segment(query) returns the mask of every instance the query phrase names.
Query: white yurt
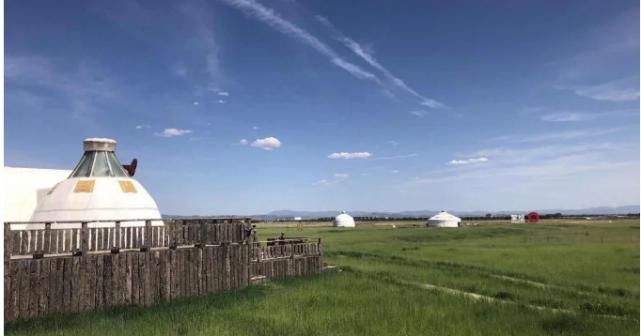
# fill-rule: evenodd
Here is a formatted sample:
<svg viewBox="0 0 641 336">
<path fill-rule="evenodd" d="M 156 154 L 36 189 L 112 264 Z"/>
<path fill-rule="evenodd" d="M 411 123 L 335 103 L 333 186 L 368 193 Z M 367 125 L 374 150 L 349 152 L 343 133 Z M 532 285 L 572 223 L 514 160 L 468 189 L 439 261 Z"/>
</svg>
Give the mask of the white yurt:
<svg viewBox="0 0 641 336">
<path fill-rule="evenodd" d="M 355 222 L 352 216 L 351 216 L 344 211 L 343 210 L 340 214 L 335 217 L 333 224 L 336 227 L 355 227 Z"/>
<path fill-rule="evenodd" d="M 430 227 L 459 227 L 461 222 L 461 218 L 455 216 L 443 210 L 437 214 L 433 216 L 427 221 L 426 225 Z"/>
<path fill-rule="evenodd" d="M 52 222 L 110 220 L 143 219 L 159 219 L 153 225 L 162 225 L 161 216 L 155 201 L 139 182 L 133 179 L 118 160 L 115 155 L 116 141 L 111 139 L 97 138 L 84 139 L 83 145 L 84 153 L 79 162 L 67 179 L 61 181 L 51 188 L 39 201 L 31 218 L 31 222 Z M 144 222 L 123 222 L 121 226 L 144 225 Z"/>
<path fill-rule="evenodd" d="M 523 214 L 512 214 L 511 217 L 511 223 L 516 224 L 521 224 L 525 223 L 525 215 Z"/>
</svg>

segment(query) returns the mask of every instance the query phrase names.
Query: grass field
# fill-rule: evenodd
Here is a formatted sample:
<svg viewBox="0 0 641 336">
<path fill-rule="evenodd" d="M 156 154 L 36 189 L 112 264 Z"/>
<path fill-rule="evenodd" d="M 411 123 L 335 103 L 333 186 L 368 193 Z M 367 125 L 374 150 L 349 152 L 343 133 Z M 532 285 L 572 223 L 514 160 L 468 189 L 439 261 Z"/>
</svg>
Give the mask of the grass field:
<svg viewBox="0 0 641 336">
<path fill-rule="evenodd" d="M 389 225 L 363 224 L 352 230 L 318 226 L 296 231 L 294 226 L 259 225 L 259 233 L 262 238 L 280 235 L 322 237 L 325 261 L 340 267 L 343 272 L 329 273 L 316 277 L 274 282 L 236 292 L 178 301 L 150 308 L 125 307 L 71 316 L 58 316 L 36 321 L 12 323 L 4 329 L 8 335 L 187 335 L 572 335 L 639 335 L 639 219 L 613 221 L 545 221 L 535 225 L 487 223 L 455 229 L 439 229 L 397 224 L 395 229 Z"/>
</svg>

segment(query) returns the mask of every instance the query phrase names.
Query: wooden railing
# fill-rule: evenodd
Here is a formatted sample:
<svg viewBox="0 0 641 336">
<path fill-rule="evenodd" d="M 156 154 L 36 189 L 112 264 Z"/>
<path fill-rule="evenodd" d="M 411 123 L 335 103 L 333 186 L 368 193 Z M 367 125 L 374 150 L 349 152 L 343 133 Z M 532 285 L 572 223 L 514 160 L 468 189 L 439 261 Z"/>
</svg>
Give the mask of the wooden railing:
<svg viewBox="0 0 641 336">
<path fill-rule="evenodd" d="M 50 256 L 86 254 L 91 252 L 162 248 L 175 248 L 185 246 L 204 245 L 219 245 L 223 243 L 238 243 L 248 241 L 251 230 L 249 218 L 216 219 L 208 218 L 200 219 L 170 219 L 163 222 L 157 219 L 108 220 L 92 221 L 38 222 L 8 222 L 4 224 L 5 242 L 5 255 L 13 259 L 30 257 L 37 258 Z M 133 222 L 144 223 L 144 226 L 131 226 Z M 27 229 L 39 225 L 45 227 L 36 229 Z"/>
<path fill-rule="evenodd" d="M 320 238 L 318 241 L 301 243 L 270 245 L 265 245 L 264 243 L 270 243 L 274 241 L 260 242 L 256 242 L 252 244 L 251 262 L 260 262 L 266 260 L 284 258 L 294 258 L 301 257 L 320 256 L 321 254 Z M 281 241 L 286 243 L 286 239 Z"/>
</svg>

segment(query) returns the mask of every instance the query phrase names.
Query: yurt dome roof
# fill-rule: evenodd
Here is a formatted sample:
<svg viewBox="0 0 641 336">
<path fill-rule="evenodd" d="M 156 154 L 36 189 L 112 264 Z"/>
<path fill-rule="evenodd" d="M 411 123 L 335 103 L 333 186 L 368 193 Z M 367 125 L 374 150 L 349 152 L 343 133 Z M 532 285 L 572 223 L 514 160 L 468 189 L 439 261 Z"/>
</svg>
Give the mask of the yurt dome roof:
<svg viewBox="0 0 641 336">
<path fill-rule="evenodd" d="M 434 221 L 461 221 L 461 218 L 455 216 L 449 213 L 444 210 L 442 210 L 442 211 L 435 215 L 429 218 L 429 220 Z"/>
<path fill-rule="evenodd" d="M 336 216 L 334 221 L 334 225 L 340 227 L 353 227 L 355 226 L 355 222 L 352 216 L 351 216 L 344 211 L 341 212 L 341 213 Z"/>
<path fill-rule="evenodd" d="M 160 219 L 161 215 L 154 200 L 139 182 L 129 176 L 115 155 L 116 141 L 111 139 L 97 138 L 88 138 L 83 141 L 84 154 L 68 178 L 58 183 L 41 199 L 32 216 L 31 221 L 59 221 L 137 219 Z"/>
</svg>

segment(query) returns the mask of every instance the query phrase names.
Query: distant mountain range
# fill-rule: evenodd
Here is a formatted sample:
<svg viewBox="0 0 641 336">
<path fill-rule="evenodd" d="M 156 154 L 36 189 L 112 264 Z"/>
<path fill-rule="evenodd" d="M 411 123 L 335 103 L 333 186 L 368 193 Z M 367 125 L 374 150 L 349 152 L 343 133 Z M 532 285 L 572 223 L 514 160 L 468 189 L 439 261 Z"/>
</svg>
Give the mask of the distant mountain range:
<svg viewBox="0 0 641 336">
<path fill-rule="evenodd" d="M 532 211 L 536 211 L 540 214 L 551 214 L 560 213 L 564 215 L 614 215 L 634 213 L 639 213 L 640 205 L 627 205 L 629 206 L 609 207 L 597 207 L 578 209 L 532 209 L 516 211 L 465 211 L 447 210 L 447 211 L 460 217 L 467 217 L 484 216 L 489 213 L 493 215 L 526 214 Z M 291 219 L 295 217 L 300 217 L 303 219 L 311 219 L 333 217 L 342 212 L 337 210 L 315 211 L 279 210 L 263 214 L 249 215 L 254 219 L 264 220 Z M 388 217 L 392 218 L 409 217 L 429 217 L 439 212 L 441 210 L 416 210 L 412 211 L 387 212 L 367 211 L 346 211 L 351 215 L 357 217 Z M 200 216 L 169 215 L 163 215 L 163 218 L 181 218 L 198 217 Z M 218 217 L 233 217 L 231 216 L 215 216 Z"/>
<path fill-rule="evenodd" d="M 635 213 L 639 213 L 639 205 L 628 205 L 630 206 L 608 207 L 598 207 L 579 209 L 535 209 L 515 211 L 466 211 L 446 210 L 449 212 L 458 216 L 466 217 L 479 216 L 484 216 L 489 213 L 496 215 L 505 215 L 521 213 L 526 214 L 532 211 L 536 211 L 541 214 L 551 214 L 560 213 L 564 215 L 609 215 Z M 266 214 L 250 216 L 257 219 L 284 219 L 298 217 L 305 219 L 321 218 L 326 217 L 333 217 L 341 212 L 337 210 L 319 211 L 276 210 Z M 428 217 L 439 212 L 441 210 L 415 210 L 413 211 L 387 212 L 363 211 L 346 211 L 351 215 L 357 217 Z"/>
</svg>

